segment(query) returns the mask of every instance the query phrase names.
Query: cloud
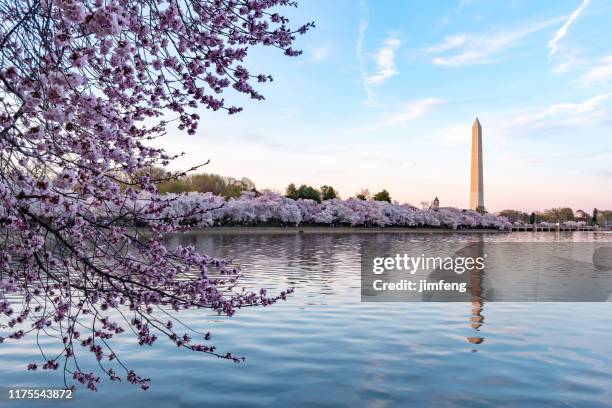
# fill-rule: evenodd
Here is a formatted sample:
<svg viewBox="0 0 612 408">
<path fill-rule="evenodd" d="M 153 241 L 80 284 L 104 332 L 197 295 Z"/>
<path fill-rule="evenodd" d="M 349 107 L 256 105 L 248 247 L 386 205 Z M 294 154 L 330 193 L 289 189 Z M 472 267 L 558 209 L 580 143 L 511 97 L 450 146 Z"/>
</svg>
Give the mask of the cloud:
<svg viewBox="0 0 612 408">
<path fill-rule="evenodd" d="M 591 86 L 597 84 L 604 84 L 610 82 L 612 79 L 612 55 L 607 57 L 600 59 L 596 65 L 588 69 L 586 73 L 582 75 L 580 79 L 580 83 L 584 86 Z"/>
<path fill-rule="evenodd" d="M 399 73 L 395 64 L 395 54 L 401 45 L 401 41 L 392 35 L 385 39 L 380 49 L 374 53 L 366 55 L 375 61 L 376 65 L 376 70 L 373 74 L 368 74 L 366 68 L 366 56 L 363 47 L 367 25 L 367 19 L 360 22 L 358 38 L 356 45 L 356 53 L 359 64 L 363 86 L 367 96 L 367 105 L 375 105 L 375 94 L 372 87 L 383 83 L 383 82 Z"/>
<path fill-rule="evenodd" d="M 600 128 L 604 129 L 610 126 L 610 117 L 612 113 L 612 92 L 593 96 L 583 101 L 564 102 L 545 106 L 534 106 L 519 110 L 487 113 L 478 114 L 488 139 L 493 138 L 507 139 L 526 138 L 541 136 L 570 136 L 583 137 L 585 129 Z M 468 121 L 460 123 L 455 123 L 441 129 L 435 136 L 439 145 L 448 147 L 468 144 L 471 133 L 471 123 Z M 577 143 L 583 143 L 579 139 Z"/>
<path fill-rule="evenodd" d="M 323 61 L 324 60 L 328 58 L 331 53 L 331 47 L 328 45 L 323 45 L 313 50 L 312 55 L 312 61 L 317 62 Z"/>
<path fill-rule="evenodd" d="M 578 134 L 589 126 L 609 126 L 609 118 L 612 111 L 612 93 L 607 93 L 594 96 L 581 102 L 566 102 L 554 104 L 547 107 L 536 107 L 492 117 L 490 121 L 493 132 L 501 136 L 512 137 L 533 135 L 534 133 L 544 135 Z M 509 115 L 513 119 L 506 119 Z"/>
<path fill-rule="evenodd" d="M 564 118 L 569 119 L 582 116 L 585 114 L 596 112 L 604 112 L 600 108 L 602 103 L 610 99 L 611 94 L 601 94 L 593 97 L 581 103 L 570 103 L 572 102 L 555 104 L 535 115 L 535 119 L 539 121 L 548 118 Z"/>
<path fill-rule="evenodd" d="M 366 0 L 360 0 L 359 7 L 361 15 L 361 19 L 359 25 L 355 51 L 358 62 L 362 83 L 367 96 L 366 104 L 372 106 L 376 105 L 373 87 L 380 84 L 399 73 L 395 63 L 395 54 L 401 45 L 401 41 L 392 35 L 388 36 L 384 41 L 382 46 L 377 52 L 370 54 L 364 53 L 364 45 L 366 32 L 368 25 L 368 10 Z M 376 72 L 369 74 L 366 68 L 366 64 L 370 58 L 376 62 Z"/>
<path fill-rule="evenodd" d="M 600 170 L 596 172 L 595 173 L 595 174 L 601 177 L 608 178 L 612 179 L 612 170 Z"/>
<path fill-rule="evenodd" d="M 397 125 L 401 125 L 425 116 L 431 113 L 437 107 L 447 102 L 445 100 L 436 98 L 425 98 L 415 100 L 402 104 L 398 104 L 396 109 L 382 112 L 379 119 L 369 120 L 365 123 L 359 124 L 348 133 L 353 134 L 375 133 L 384 129 Z"/>
<path fill-rule="evenodd" d="M 565 61 L 560 63 L 552 68 L 552 72 L 557 75 L 564 74 L 576 68 L 576 67 L 584 65 L 588 63 L 587 59 L 577 57 L 571 54 L 567 56 Z"/>
<path fill-rule="evenodd" d="M 360 12 L 362 16 L 359 24 L 357 40 L 355 47 L 355 51 L 359 66 L 360 75 L 367 98 L 366 103 L 370 105 L 374 104 L 375 95 L 366 80 L 367 76 L 365 66 L 366 62 L 363 47 L 366 32 L 368 25 L 368 21 L 367 17 L 368 11 L 366 0 L 360 0 L 359 6 Z"/>
<path fill-rule="evenodd" d="M 552 69 L 552 72 L 556 74 L 562 74 L 568 72 L 573 64 L 573 62 L 571 61 L 567 61 L 560 64 L 559 64 Z"/>
<path fill-rule="evenodd" d="M 385 123 L 389 125 L 396 124 L 401 124 L 429 114 L 435 107 L 445 103 L 445 100 L 436 98 L 426 98 L 409 102 L 403 105 L 400 110 L 390 115 L 386 118 Z"/>
<path fill-rule="evenodd" d="M 400 40 L 392 36 L 384 41 L 383 45 L 373 56 L 374 60 L 376 61 L 377 69 L 376 73 L 365 77 L 365 82 L 368 84 L 379 84 L 399 73 L 395 64 L 395 54 L 401 44 Z"/>
<path fill-rule="evenodd" d="M 557 53 L 560 41 L 566 36 L 570 27 L 578 18 L 582 12 L 589 4 L 591 0 L 582 0 L 581 4 L 574 11 L 564 24 L 555 34 L 551 40 L 549 41 L 548 46 L 550 49 L 548 56 L 550 58 Z"/>
<path fill-rule="evenodd" d="M 431 54 L 438 54 L 449 51 L 453 51 L 444 55 L 439 55 L 432 58 L 433 64 L 443 66 L 457 66 L 466 65 L 489 64 L 496 62 L 494 57 L 503 50 L 515 45 L 530 35 L 563 21 L 565 17 L 533 23 L 528 26 L 518 27 L 511 30 L 475 35 L 461 34 L 446 37 L 442 43 L 428 47 L 426 51 Z"/>
<path fill-rule="evenodd" d="M 360 22 L 358 33 L 358 37 L 356 45 L 356 55 L 362 66 L 365 64 L 365 60 L 363 50 L 363 44 L 368 23 L 365 19 L 361 21 Z"/>
<path fill-rule="evenodd" d="M 495 62 L 495 60 L 489 58 L 486 53 L 481 52 L 479 51 L 471 50 L 463 53 L 447 57 L 435 57 L 432 61 L 434 65 L 447 66 L 474 65 L 489 64 Z"/>
<path fill-rule="evenodd" d="M 445 51 L 457 48 L 465 43 L 467 39 L 467 35 L 462 35 L 458 35 L 446 36 L 441 44 L 435 45 L 428 48 L 427 51 L 429 53 L 436 53 Z"/>
</svg>

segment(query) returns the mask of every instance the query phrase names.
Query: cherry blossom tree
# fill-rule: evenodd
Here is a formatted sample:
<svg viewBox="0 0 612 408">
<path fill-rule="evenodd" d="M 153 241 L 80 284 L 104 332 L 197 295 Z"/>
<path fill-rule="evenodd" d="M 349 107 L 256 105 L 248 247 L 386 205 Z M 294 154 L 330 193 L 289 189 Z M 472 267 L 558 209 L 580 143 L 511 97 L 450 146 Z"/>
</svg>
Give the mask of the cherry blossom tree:
<svg viewBox="0 0 612 408">
<path fill-rule="evenodd" d="M 114 338 L 134 334 L 141 345 L 150 346 L 163 337 L 182 348 L 240 362 L 239 356 L 219 351 L 210 342 L 210 334 L 189 331 L 173 312 L 190 308 L 204 308 L 229 317 L 244 306 L 268 305 L 286 296 L 287 292 L 269 298 L 264 290 L 255 293 L 236 290 L 238 271 L 226 261 L 213 259 L 190 247 L 166 248 L 163 234 L 184 229 L 188 218 L 208 226 L 220 199 L 210 196 L 181 198 L 157 195 L 156 183 L 182 174 L 152 174 L 145 169 L 167 166 L 175 157 L 149 143 L 172 126 L 190 134 L 196 134 L 202 108 L 234 114 L 243 109 L 230 104 L 220 95 L 228 89 L 256 100 L 264 99 L 255 86 L 273 80 L 269 75 L 250 72 L 245 63 L 249 48 L 259 46 L 274 47 L 289 57 L 301 54 L 291 47 L 297 34 L 303 34 L 313 26 L 312 22 L 292 30 L 280 11 L 296 4 L 285 0 L 0 0 L 0 236 L 0 313 L 6 321 L 0 328 L 0 343 L 48 335 L 58 340 L 59 350 L 48 351 L 40 347 L 40 361 L 29 362 L 28 369 L 63 369 L 66 387 L 78 382 L 95 391 L 102 375 L 113 381 L 127 381 L 148 389 L 150 380 L 132 371 L 113 350 Z M 96 371 L 84 371 L 77 358 L 86 354 L 99 364 Z M 144 229 L 128 228 L 128 220 Z"/>
<path fill-rule="evenodd" d="M 161 213 L 171 214 L 172 218 L 181 220 L 182 224 L 203 227 L 224 225 L 247 226 L 263 225 L 294 226 L 304 224 L 328 226 L 383 227 L 416 227 L 457 229 L 462 228 L 487 228 L 505 230 L 511 229 L 511 224 L 506 217 L 502 217 L 491 214 L 483 214 L 470 210 L 462 210 L 447 207 L 436 210 L 427 209 L 423 210 L 405 204 L 389 203 L 385 201 L 350 199 L 344 200 L 335 198 L 318 203 L 309 199 L 291 199 L 269 191 L 257 197 L 253 192 L 245 192 L 238 198 L 230 198 L 226 203 L 221 196 L 215 196 L 210 193 L 192 193 L 181 195 L 167 194 L 168 207 Z M 202 215 L 201 209 L 209 210 Z"/>
</svg>

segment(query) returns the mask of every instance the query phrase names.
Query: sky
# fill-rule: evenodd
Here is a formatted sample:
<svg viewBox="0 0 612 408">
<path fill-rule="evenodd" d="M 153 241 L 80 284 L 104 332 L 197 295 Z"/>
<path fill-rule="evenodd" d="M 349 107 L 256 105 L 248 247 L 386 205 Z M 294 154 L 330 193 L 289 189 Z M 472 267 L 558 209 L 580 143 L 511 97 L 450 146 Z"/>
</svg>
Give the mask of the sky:
<svg viewBox="0 0 612 408">
<path fill-rule="evenodd" d="M 267 99 L 254 102 L 231 92 L 225 95 L 226 101 L 245 107 L 237 116 L 203 110 L 198 134 L 190 136 L 173 131 L 161 142 L 170 153 L 187 153 L 171 167 L 184 169 L 210 159 L 204 171 L 234 177 L 249 177 L 259 187 L 283 191 L 288 183 L 334 186 L 345 199 L 366 187 L 373 193 L 386 188 L 394 200 L 418 205 L 439 196 L 441 206 L 469 207 L 471 124 L 477 116 L 483 126 L 484 202 L 488 211 L 515 209 L 529 211 L 564 206 L 590 211 L 594 208 L 612 208 L 612 0 L 525 1 L 521 0 L 376 1 L 370 0 L 302 0 L 299 7 L 285 13 L 296 26 L 308 21 L 316 21 L 316 28 L 296 40 L 296 48 L 304 50 L 303 56 L 291 59 L 270 48 L 252 49 L 246 64 L 252 73 L 270 73 L 275 81 L 257 87 Z"/>
</svg>

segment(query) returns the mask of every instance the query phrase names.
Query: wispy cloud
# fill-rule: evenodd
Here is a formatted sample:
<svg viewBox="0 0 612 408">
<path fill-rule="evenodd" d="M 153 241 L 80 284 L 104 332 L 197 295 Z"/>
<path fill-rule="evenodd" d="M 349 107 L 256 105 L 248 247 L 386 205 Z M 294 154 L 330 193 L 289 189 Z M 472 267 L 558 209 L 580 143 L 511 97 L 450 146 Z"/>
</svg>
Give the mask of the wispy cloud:
<svg viewBox="0 0 612 408">
<path fill-rule="evenodd" d="M 488 64 L 496 62 L 495 60 L 490 58 L 487 54 L 480 51 L 474 50 L 470 50 L 456 55 L 444 57 L 436 57 L 432 60 L 435 65 L 446 66 L 476 65 Z"/>
<path fill-rule="evenodd" d="M 311 58 L 313 62 L 318 62 L 322 61 L 326 59 L 330 56 L 331 52 L 331 46 L 327 44 L 316 48 L 312 51 L 312 56 Z"/>
<path fill-rule="evenodd" d="M 612 170 L 601 170 L 595 173 L 595 174 L 602 177 L 607 178 L 608 178 L 612 179 Z"/>
<path fill-rule="evenodd" d="M 384 42 L 383 45 L 373 56 L 377 66 L 377 71 L 373 74 L 369 76 L 366 76 L 365 81 L 368 84 L 379 84 L 392 77 L 398 74 L 399 72 L 396 67 L 395 62 L 395 54 L 401 44 L 400 40 L 390 35 Z"/>
<path fill-rule="evenodd" d="M 439 44 L 429 47 L 427 50 L 428 53 L 434 53 L 443 52 L 449 50 L 454 49 L 464 44 L 467 40 L 467 36 L 462 34 L 457 35 L 446 36 L 443 42 Z"/>
<path fill-rule="evenodd" d="M 368 120 L 366 124 L 362 124 L 349 132 L 355 134 L 374 133 L 390 127 L 404 124 L 416 120 L 433 112 L 435 108 L 446 103 L 445 100 L 437 98 L 424 98 L 414 100 L 398 105 L 394 108 L 381 113 L 378 119 Z"/>
<path fill-rule="evenodd" d="M 591 67 L 587 71 L 580 79 L 580 83 L 584 86 L 600 85 L 612 82 L 612 55 L 607 57 L 600 59 L 596 65 Z"/>
<path fill-rule="evenodd" d="M 367 27 L 367 20 L 363 19 L 360 24 L 358 38 L 356 46 L 356 53 L 359 64 L 363 86 L 367 96 L 367 105 L 375 105 L 375 95 L 373 87 L 382 83 L 388 79 L 398 74 L 399 72 L 395 64 L 395 54 L 401 45 L 401 41 L 392 35 L 385 39 L 380 49 L 374 53 L 365 55 L 363 44 Z M 367 74 L 366 65 L 368 59 L 374 60 L 376 64 L 376 71 L 371 74 Z"/>
<path fill-rule="evenodd" d="M 368 10 L 366 0 L 360 0 L 359 6 L 361 15 L 361 19 L 359 25 L 355 51 L 359 66 L 362 83 L 367 96 L 366 104 L 373 106 L 376 105 L 376 96 L 374 92 L 373 87 L 382 83 L 399 73 L 395 63 L 396 52 L 401 47 L 401 41 L 391 33 L 383 42 L 381 47 L 375 53 L 365 53 L 364 46 L 366 32 L 368 25 Z M 376 71 L 369 73 L 367 67 L 369 61 L 374 61 L 376 65 Z"/>
<path fill-rule="evenodd" d="M 519 137 L 525 137 L 573 135 L 579 135 L 584 130 L 592 126 L 605 128 L 609 122 L 609 118 L 612 113 L 612 92 L 593 96 L 583 101 L 562 102 L 545 106 L 534 106 L 512 111 L 484 113 L 479 116 L 488 138 L 515 139 Z M 471 131 L 469 122 L 452 124 L 441 129 L 437 134 L 437 144 L 448 147 L 468 144 Z"/>
<path fill-rule="evenodd" d="M 555 104 L 547 108 L 535 115 L 534 118 L 537 121 L 545 120 L 549 118 L 562 118 L 575 117 L 573 118 L 581 117 L 585 114 L 598 112 L 602 113 L 606 111 L 600 108 L 602 104 L 610 99 L 611 94 L 601 94 L 579 103 L 570 102 Z"/>
<path fill-rule="evenodd" d="M 370 104 L 374 104 L 374 94 L 370 86 L 366 80 L 366 71 L 365 64 L 366 64 L 364 52 L 364 44 L 365 36 L 368 25 L 368 18 L 367 20 L 368 10 L 366 0 L 360 0 L 359 6 L 361 17 L 358 30 L 358 34 L 355 49 L 356 56 L 358 61 L 361 78 L 367 98 L 366 103 Z"/>
<path fill-rule="evenodd" d="M 552 72 L 559 75 L 564 74 L 571 71 L 577 67 L 584 65 L 588 63 L 587 59 L 576 56 L 572 54 L 569 54 L 564 61 L 559 63 L 554 67 L 552 68 Z"/>
<path fill-rule="evenodd" d="M 433 54 L 448 52 L 446 55 L 441 55 L 433 57 L 432 61 L 435 65 L 446 66 L 474 65 L 481 64 L 488 64 L 496 62 L 495 58 L 501 51 L 517 44 L 532 34 L 547 28 L 564 20 L 566 18 L 558 18 L 554 19 L 542 21 L 534 23 L 528 26 L 518 27 L 510 30 L 476 35 L 460 34 L 445 37 L 442 43 L 431 46 L 427 48 L 427 52 Z"/>
<path fill-rule="evenodd" d="M 589 4 L 591 0 L 582 0 L 581 4 L 576 8 L 560 29 L 556 32 L 552 39 L 549 41 L 548 46 L 550 49 L 548 56 L 550 58 L 558 52 L 559 46 L 560 41 L 567 35 L 568 31 L 572 24 L 577 20 L 580 15 Z"/>
<path fill-rule="evenodd" d="M 612 94 L 608 93 L 594 96 L 583 101 L 558 103 L 545 107 L 536 107 L 514 112 L 511 120 L 505 115 L 492 118 L 491 122 L 495 132 L 502 136 L 512 137 L 521 136 L 531 136 L 535 134 L 550 135 L 573 134 L 589 127 L 606 125 L 612 112 Z"/>
<path fill-rule="evenodd" d="M 426 98 L 409 102 L 401 106 L 401 108 L 396 112 L 391 114 L 386 118 L 385 123 L 389 125 L 396 124 L 401 124 L 429 114 L 435 107 L 445 103 L 445 100 L 436 98 Z"/>
</svg>

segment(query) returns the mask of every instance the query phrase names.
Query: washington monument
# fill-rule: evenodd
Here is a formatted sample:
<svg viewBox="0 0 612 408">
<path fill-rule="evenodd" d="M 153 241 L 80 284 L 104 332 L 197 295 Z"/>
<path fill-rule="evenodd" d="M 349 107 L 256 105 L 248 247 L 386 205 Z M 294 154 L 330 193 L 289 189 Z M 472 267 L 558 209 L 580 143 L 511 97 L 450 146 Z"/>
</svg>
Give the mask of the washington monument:
<svg viewBox="0 0 612 408">
<path fill-rule="evenodd" d="M 472 210 L 483 211 L 485 207 L 484 206 L 483 177 L 482 139 L 482 127 L 477 117 L 472 126 L 472 139 L 471 162 L 471 177 L 470 200 L 470 207 Z"/>
</svg>

